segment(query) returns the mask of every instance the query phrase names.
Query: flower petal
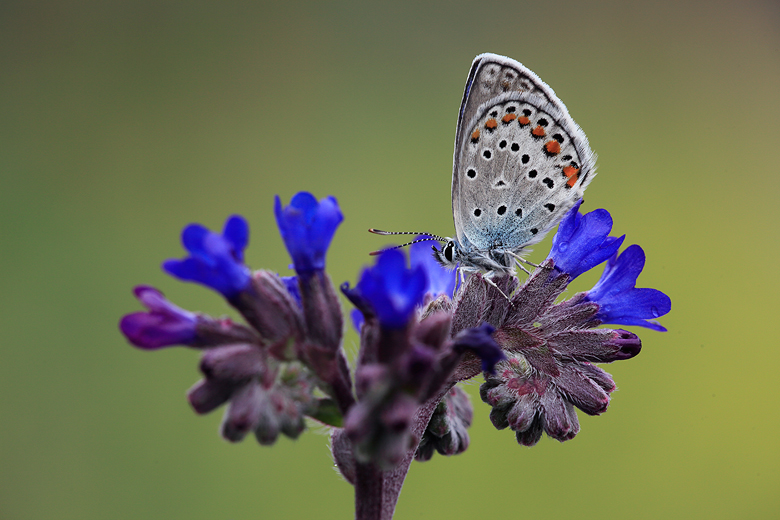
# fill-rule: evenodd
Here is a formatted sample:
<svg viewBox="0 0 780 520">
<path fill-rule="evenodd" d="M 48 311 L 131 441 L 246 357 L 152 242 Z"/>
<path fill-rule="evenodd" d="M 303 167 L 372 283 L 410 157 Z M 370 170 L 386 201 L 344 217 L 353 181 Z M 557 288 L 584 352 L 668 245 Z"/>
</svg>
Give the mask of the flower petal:
<svg viewBox="0 0 780 520">
<path fill-rule="evenodd" d="M 319 201 L 309 192 L 299 192 L 292 199 L 289 206 L 283 207 L 278 196 L 276 196 L 274 210 L 280 233 L 298 274 L 324 270 L 326 253 L 337 227 L 344 219 L 335 197 L 329 196 Z"/>
<path fill-rule="evenodd" d="M 243 247 L 247 244 L 248 228 L 242 217 L 232 216 L 225 225 L 225 234 L 219 235 L 198 224 L 192 224 L 185 227 L 182 233 L 182 243 L 191 255 L 181 260 L 171 259 L 163 263 L 163 269 L 170 274 L 182 280 L 200 283 L 220 292 L 226 298 L 231 299 L 246 288 L 250 281 L 249 270 L 242 262 L 243 256 Z"/>
<path fill-rule="evenodd" d="M 196 330 L 197 316 L 190 312 L 179 308 L 166 300 L 161 292 L 151 287 L 145 286 L 137 286 L 134 291 L 139 300 L 148 308 L 150 312 L 139 312 L 128 314 L 121 319 L 119 327 L 130 343 L 142 349 L 153 350 L 174 345 L 186 345 L 191 344 L 196 340 L 197 334 Z"/>
<path fill-rule="evenodd" d="M 613 223 L 609 212 L 603 209 L 597 209 L 583 216 L 578 213 L 582 200 L 580 200 L 567 214 L 561 222 L 557 233 L 553 238 L 553 244 L 547 259 L 553 259 L 556 269 L 568 274 L 571 280 L 608 259 L 618 250 L 625 237 L 609 237 Z"/>
<path fill-rule="evenodd" d="M 391 328 L 401 328 L 406 325 L 416 307 L 421 303 L 426 290 L 427 280 L 425 271 L 420 265 L 413 269 L 407 269 L 405 255 L 399 250 L 391 250 L 380 254 L 375 266 L 364 270 L 356 289 L 371 305 L 383 326 Z"/>
<path fill-rule="evenodd" d="M 431 249 L 428 241 L 414 243 L 410 247 L 410 258 L 411 268 L 421 266 L 426 271 L 428 283 L 425 291 L 430 293 L 434 298 L 443 294 L 449 297 L 453 295 L 457 279 L 457 271 L 445 269 L 432 255 Z M 417 240 L 429 237 L 426 235 L 417 235 Z"/>
<path fill-rule="evenodd" d="M 223 236 L 226 241 L 231 244 L 232 251 L 237 262 L 243 262 L 243 250 L 247 247 L 249 238 L 249 229 L 247 221 L 241 215 L 233 215 L 227 220 L 223 230 Z"/>
<path fill-rule="evenodd" d="M 631 245 L 622 254 L 613 256 L 607 264 L 601 278 L 591 291 L 586 292 L 586 299 L 599 304 L 599 310 L 595 317 L 603 323 L 641 326 L 660 331 L 667 330 L 652 319 L 665 315 L 671 310 L 671 300 L 667 295 L 655 289 L 643 288 L 635 288 L 636 280 L 645 265 L 645 254 L 639 245 Z"/>
</svg>

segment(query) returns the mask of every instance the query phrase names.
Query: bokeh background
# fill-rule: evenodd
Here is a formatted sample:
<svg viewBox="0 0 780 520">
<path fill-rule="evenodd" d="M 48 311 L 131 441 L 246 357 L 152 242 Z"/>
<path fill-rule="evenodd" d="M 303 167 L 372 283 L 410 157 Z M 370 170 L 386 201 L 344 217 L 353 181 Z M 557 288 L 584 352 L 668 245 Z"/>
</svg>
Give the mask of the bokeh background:
<svg viewBox="0 0 780 520">
<path fill-rule="evenodd" d="M 296 441 L 283 439 L 269 449 L 250 440 L 234 446 L 218 438 L 219 412 L 200 418 L 189 409 L 184 392 L 198 380 L 198 353 L 178 348 L 149 354 L 130 347 L 116 329 L 120 315 L 140 309 L 130 288 L 151 283 L 184 308 L 231 314 L 218 295 L 198 286 L 177 282 L 159 270 L 161 260 L 183 256 L 177 234 L 189 221 L 219 228 L 230 213 L 242 213 L 252 225 L 248 264 L 287 272 L 287 256 L 274 225 L 271 199 L 278 193 L 286 202 L 299 189 L 337 197 L 346 216 L 329 252 L 329 272 L 336 283 L 355 280 L 370 251 L 389 243 L 365 231 L 369 227 L 451 234 L 450 175 L 456 115 L 469 66 L 476 53 L 505 53 L 527 65 L 557 91 L 599 155 L 599 175 L 589 188 L 584 209 L 607 208 L 615 218 L 615 232 L 644 247 L 648 260 L 638 285 L 661 289 L 673 298 L 665 334 L 634 327 L 644 342 L 640 357 L 607 367 L 620 385 L 607 414 L 581 418 L 582 432 L 564 445 L 545 437 L 535 448 L 520 448 L 509 431 L 495 431 L 474 384 L 469 387 L 475 409 L 470 448 L 463 455 L 413 465 L 397 507 L 397 518 L 475 518 L 489 515 L 555 518 L 777 518 L 780 513 L 780 400 L 778 396 L 778 154 L 780 131 L 780 7 L 775 0 L 611 2 L 556 1 L 411 2 L 185 2 L 117 1 L 27 2 L 4 0 L 0 6 L 0 513 L 1 519 L 245 519 L 350 518 L 353 491 L 332 469 L 325 431 L 315 426 Z M 601 268 L 577 281 L 574 290 L 588 290 Z M 547 254 L 549 238 L 529 258 L 537 261 Z M 344 346 L 354 354 L 357 336 L 349 330 Z"/>
</svg>

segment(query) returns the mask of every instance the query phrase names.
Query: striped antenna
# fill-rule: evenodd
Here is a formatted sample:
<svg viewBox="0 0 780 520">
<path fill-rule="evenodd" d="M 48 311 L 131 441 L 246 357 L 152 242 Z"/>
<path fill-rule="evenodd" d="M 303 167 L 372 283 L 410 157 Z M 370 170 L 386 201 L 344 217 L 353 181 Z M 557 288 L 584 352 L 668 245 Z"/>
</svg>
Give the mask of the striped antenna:
<svg viewBox="0 0 780 520">
<path fill-rule="evenodd" d="M 368 231 L 372 233 L 385 236 L 392 235 L 426 235 L 430 238 L 422 238 L 411 241 L 404 244 L 384 249 L 371 252 L 368 254 L 375 256 L 384 252 L 401 248 L 420 242 L 429 241 L 447 242 L 447 239 L 433 234 L 421 232 L 393 232 L 378 230 L 371 227 Z"/>
</svg>

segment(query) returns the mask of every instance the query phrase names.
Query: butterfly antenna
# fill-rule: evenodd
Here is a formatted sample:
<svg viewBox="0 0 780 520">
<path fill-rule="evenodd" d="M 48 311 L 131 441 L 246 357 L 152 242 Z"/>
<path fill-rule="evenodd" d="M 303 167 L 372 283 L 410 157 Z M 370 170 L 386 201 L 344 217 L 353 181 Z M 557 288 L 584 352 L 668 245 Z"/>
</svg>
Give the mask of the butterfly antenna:
<svg viewBox="0 0 780 520">
<path fill-rule="evenodd" d="M 379 230 L 370 227 L 369 232 L 376 234 L 385 236 L 392 235 L 425 235 L 428 237 L 418 239 L 396 246 L 371 252 L 370 255 L 375 256 L 384 252 L 401 248 L 421 242 L 430 241 L 447 242 L 447 239 L 434 234 L 419 232 L 391 232 Z"/>
<path fill-rule="evenodd" d="M 390 235 L 424 235 L 432 238 L 430 239 L 419 239 L 422 240 L 437 240 L 441 242 L 447 242 L 448 239 L 434 234 L 423 232 L 398 232 L 384 231 L 373 228 L 370 228 L 368 231 L 375 234 L 387 236 Z"/>
</svg>

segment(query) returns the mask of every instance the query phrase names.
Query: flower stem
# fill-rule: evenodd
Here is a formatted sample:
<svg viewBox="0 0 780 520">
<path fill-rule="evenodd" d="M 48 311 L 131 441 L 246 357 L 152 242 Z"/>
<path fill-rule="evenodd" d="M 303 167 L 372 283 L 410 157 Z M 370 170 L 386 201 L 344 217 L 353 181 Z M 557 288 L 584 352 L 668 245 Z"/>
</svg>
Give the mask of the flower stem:
<svg viewBox="0 0 780 520">
<path fill-rule="evenodd" d="M 393 501 L 391 497 L 384 496 L 387 485 L 385 474 L 374 465 L 358 463 L 356 467 L 355 496 L 355 520 L 388 520 L 392 518 L 397 498 Z"/>
<path fill-rule="evenodd" d="M 417 449 L 416 444 L 395 468 L 385 471 L 370 463 L 357 463 L 355 477 L 355 520 L 391 520 L 406 476 Z M 451 389 L 454 383 L 446 384 L 440 393 L 420 406 L 413 429 L 416 438 L 421 439 L 434 411 L 441 400 Z"/>
</svg>

